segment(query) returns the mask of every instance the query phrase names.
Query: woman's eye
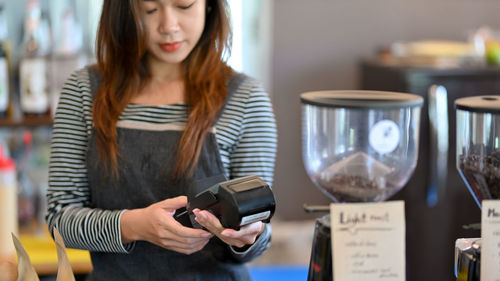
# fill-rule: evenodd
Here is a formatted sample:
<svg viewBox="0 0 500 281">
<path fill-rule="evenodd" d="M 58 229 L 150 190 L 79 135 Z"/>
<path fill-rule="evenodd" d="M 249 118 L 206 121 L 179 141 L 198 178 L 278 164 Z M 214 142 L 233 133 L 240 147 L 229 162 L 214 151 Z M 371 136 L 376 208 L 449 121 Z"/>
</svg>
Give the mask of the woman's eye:
<svg viewBox="0 0 500 281">
<path fill-rule="evenodd" d="M 147 15 L 148 14 L 151 14 L 157 11 L 156 7 L 155 9 L 146 10 Z"/>
<path fill-rule="evenodd" d="M 188 5 L 183 6 L 179 6 L 180 9 L 185 10 L 189 9 L 190 8 L 194 5 L 195 2 L 192 3 Z"/>
</svg>

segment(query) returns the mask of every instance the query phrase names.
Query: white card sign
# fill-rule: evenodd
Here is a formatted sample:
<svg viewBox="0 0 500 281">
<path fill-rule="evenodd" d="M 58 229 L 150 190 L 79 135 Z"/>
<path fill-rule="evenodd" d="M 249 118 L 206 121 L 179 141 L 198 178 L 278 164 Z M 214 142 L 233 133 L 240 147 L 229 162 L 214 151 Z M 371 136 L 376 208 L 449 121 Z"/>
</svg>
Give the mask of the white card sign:
<svg viewBox="0 0 500 281">
<path fill-rule="evenodd" d="M 481 245 L 481 262 L 480 275 L 482 281 L 500 281 L 500 200 L 483 200 L 482 203 L 481 237 L 482 238 Z"/>
<path fill-rule="evenodd" d="M 333 280 L 364 281 L 368 280 L 373 281 L 379 280 L 406 281 L 405 264 L 405 217 L 403 200 L 378 203 L 361 203 L 331 204 L 330 208 L 332 239 Z"/>
</svg>

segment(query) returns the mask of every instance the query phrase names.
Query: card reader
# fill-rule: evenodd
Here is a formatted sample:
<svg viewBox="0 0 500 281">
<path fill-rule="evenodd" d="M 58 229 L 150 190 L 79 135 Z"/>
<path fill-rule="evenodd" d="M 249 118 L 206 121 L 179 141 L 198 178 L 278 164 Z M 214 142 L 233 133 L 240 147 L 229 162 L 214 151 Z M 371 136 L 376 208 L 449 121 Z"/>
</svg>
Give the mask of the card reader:
<svg viewBox="0 0 500 281">
<path fill-rule="evenodd" d="M 243 226 L 258 221 L 269 223 L 275 211 L 275 199 L 272 191 L 268 184 L 256 175 L 252 175 L 218 183 L 213 185 L 191 198 L 188 198 L 188 203 L 185 211 L 176 215 L 178 219 L 184 216 L 189 215 L 193 227 L 201 227 L 194 219 L 194 215 L 192 211 L 197 208 L 201 210 L 208 210 L 218 218 L 224 227 L 238 230 Z"/>
</svg>

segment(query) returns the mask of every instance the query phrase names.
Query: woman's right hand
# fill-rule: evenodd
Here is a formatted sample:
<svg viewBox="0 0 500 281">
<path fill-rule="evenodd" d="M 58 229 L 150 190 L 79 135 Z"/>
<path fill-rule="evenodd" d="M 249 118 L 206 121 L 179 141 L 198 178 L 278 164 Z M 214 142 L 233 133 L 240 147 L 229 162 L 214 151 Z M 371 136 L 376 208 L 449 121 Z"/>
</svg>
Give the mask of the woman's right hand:
<svg viewBox="0 0 500 281">
<path fill-rule="evenodd" d="M 123 213 L 120 221 L 122 241 L 124 243 L 128 243 L 139 240 L 147 241 L 164 248 L 170 250 L 185 254 L 191 254 L 200 250 L 205 246 L 213 235 L 209 232 L 199 229 L 189 228 L 184 226 L 177 222 L 173 216 L 176 210 L 187 205 L 187 196 L 179 196 L 177 197 L 168 199 L 151 205 L 145 208 L 139 209 L 128 210 Z"/>
</svg>

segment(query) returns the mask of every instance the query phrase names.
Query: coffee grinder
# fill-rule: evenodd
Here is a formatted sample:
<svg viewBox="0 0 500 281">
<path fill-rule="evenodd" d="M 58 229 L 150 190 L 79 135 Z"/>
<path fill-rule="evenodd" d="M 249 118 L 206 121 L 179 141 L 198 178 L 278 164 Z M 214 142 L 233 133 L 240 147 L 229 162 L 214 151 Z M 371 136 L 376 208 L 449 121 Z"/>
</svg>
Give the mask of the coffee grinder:
<svg viewBox="0 0 500 281">
<path fill-rule="evenodd" d="M 388 199 L 404 186 L 414 171 L 417 162 L 419 133 L 420 112 L 423 101 L 421 97 L 411 94 L 375 91 L 320 91 L 301 94 L 302 112 L 302 143 L 303 162 L 308 175 L 315 185 L 325 194 L 336 203 L 349 202 L 379 202 Z M 330 223 L 329 214 L 316 220 L 308 277 L 308 280 L 333 280 Z M 305 206 L 306 211 L 330 210 L 326 206 L 321 207 Z"/>
<path fill-rule="evenodd" d="M 483 199 L 500 199 L 500 96 L 474 96 L 457 99 L 455 103 L 456 109 L 456 138 L 456 166 L 469 191 L 481 209 Z M 464 238 L 456 240 L 455 265 L 455 273 L 458 280 L 479 281 L 479 275 L 481 247 L 481 238 Z"/>
</svg>

